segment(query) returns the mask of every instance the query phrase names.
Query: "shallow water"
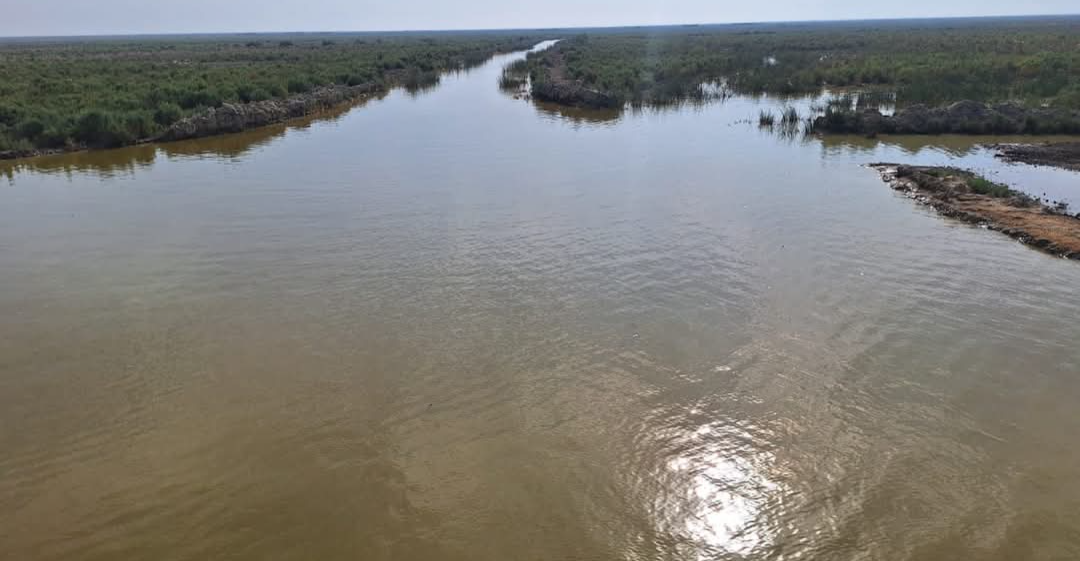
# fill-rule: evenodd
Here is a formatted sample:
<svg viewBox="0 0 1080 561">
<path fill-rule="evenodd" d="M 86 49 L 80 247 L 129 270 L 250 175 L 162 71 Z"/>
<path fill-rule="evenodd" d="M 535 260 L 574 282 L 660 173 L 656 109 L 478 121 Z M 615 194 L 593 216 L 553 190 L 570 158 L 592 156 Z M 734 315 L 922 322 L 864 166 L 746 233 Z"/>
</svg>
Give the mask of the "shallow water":
<svg viewBox="0 0 1080 561">
<path fill-rule="evenodd" d="M 890 191 L 865 164 L 876 161 L 952 163 L 1080 205 L 1078 174 L 1002 164 L 970 139 L 784 139 L 749 122 L 777 100 L 741 98 L 697 107 L 608 115 L 585 114 L 517 101 L 496 88 L 498 72 L 514 55 L 445 79 L 437 89 L 413 95 L 401 91 L 327 118 L 216 139 L 31 160 L 0 169 L 0 559 L 392 559 L 396 560 L 613 559 L 1070 559 L 1080 556 L 1080 346 L 1080 265 L 1036 252 L 996 233 L 945 220 Z"/>
</svg>

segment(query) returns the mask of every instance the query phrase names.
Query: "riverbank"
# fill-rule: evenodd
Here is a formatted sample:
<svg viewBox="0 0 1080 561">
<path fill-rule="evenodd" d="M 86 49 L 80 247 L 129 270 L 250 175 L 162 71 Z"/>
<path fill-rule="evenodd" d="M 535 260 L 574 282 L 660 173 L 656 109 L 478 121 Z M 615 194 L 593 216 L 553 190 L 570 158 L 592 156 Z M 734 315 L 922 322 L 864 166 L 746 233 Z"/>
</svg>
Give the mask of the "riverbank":
<svg viewBox="0 0 1080 561">
<path fill-rule="evenodd" d="M 317 88 L 311 92 L 279 100 L 271 100 L 242 104 L 225 104 L 217 108 L 212 108 L 188 118 L 182 119 L 172 125 L 161 136 L 147 140 L 154 142 L 184 140 L 237 132 L 283 122 L 354 102 L 384 89 L 378 84 L 371 83 L 357 86 L 333 86 Z"/>
<path fill-rule="evenodd" d="M 317 110 L 327 105 L 321 98 L 330 92 L 331 97 L 376 84 L 384 90 L 399 86 L 414 90 L 435 84 L 444 73 L 477 66 L 495 54 L 525 51 L 547 37 L 536 33 L 455 33 L 388 35 L 333 33 L 326 34 L 218 35 L 201 37 L 149 36 L 123 41 L 81 38 L 26 42 L 0 42 L 0 59 L 5 71 L 5 87 L 0 90 L 0 158 L 9 159 L 90 149 L 123 147 L 165 137 L 177 123 L 235 131 L 237 122 L 274 123 L 286 116 L 310 114 L 311 109 L 297 110 L 297 105 L 311 105 L 307 96 L 315 93 Z M 210 107 L 220 113 L 210 120 Z M 256 105 L 269 101 L 275 105 Z"/>
<path fill-rule="evenodd" d="M 926 167 L 881 163 L 871 165 L 893 189 L 906 194 L 919 202 L 935 209 L 940 214 L 1001 232 L 1025 244 L 1053 255 L 1080 260 L 1080 215 L 1074 216 L 1067 214 L 1065 206 L 1060 204 L 1051 206 L 1037 199 L 1003 185 L 992 182 L 969 171 L 946 167 Z"/>
<path fill-rule="evenodd" d="M 246 103 L 226 103 L 219 107 L 207 109 L 190 117 L 175 122 L 159 135 L 139 140 L 136 144 L 187 140 L 240 132 L 266 126 L 283 123 L 295 119 L 313 115 L 361 101 L 386 90 L 377 82 L 354 86 L 329 86 L 317 88 L 307 93 L 295 95 L 287 98 Z M 94 148 L 83 144 L 75 144 L 64 148 L 15 150 L 0 152 L 0 160 L 10 160 L 85 151 Z"/>
</svg>

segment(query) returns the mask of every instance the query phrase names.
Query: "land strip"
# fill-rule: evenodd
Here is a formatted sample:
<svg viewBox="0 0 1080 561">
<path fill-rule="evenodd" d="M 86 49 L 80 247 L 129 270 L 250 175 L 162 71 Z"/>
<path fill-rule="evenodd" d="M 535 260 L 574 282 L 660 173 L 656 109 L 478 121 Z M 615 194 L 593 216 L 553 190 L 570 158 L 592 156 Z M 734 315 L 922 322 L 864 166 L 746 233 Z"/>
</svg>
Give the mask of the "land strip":
<svg viewBox="0 0 1080 561">
<path fill-rule="evenodd" d="M 1075 171 L 1080 171 L 1080 142 L 1060 142 L 1058 143 L 1021 144 L 1002 144 L 990 146 L 997 151 L 996 156 L 1009 162 L 1055 167 Z"/>
<path fill-rule="evenodd" d="M 1025 244 L 1053 255 L 1073 259 L 1080 259 L 1080 216 L 1069 215 L 1064 205 L 1046 205 L 1034 198 L 961 169 L 945 167 L 925 167 L 883 163 L 872 165 L 892 188 L 934 209 L 942 215 L 1001 232 Z"/>
</svg>

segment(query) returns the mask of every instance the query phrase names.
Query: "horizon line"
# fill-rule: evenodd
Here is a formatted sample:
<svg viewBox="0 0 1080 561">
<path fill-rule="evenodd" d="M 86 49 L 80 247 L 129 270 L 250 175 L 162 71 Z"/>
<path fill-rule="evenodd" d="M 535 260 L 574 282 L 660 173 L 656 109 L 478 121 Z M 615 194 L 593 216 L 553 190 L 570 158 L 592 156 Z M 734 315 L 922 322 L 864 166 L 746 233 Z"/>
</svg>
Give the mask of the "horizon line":
<svg viewBox="0 0 1080 561">
<path fill-rule="evenodd" d="M 1048 13 L 993 15 L 919 16 L 911 17 L 851 18 L 825 19 L 740 21 L 736 22 L 663 23 L 583 26 L 523 27 L 458 28 L 341 30 L 280 30 L 258 31 L 138 32 L 59 35 L 0 35 L 0 40 L 39 39 L 80 39 L 142 37 L 176 37 L 265 35 L 316 35 L 399 34 L 493 32 L 602 30 L 684 27 L 709 27 L 798 24 L 921 21 L 1015 19 L 1052 18 L 1080 18 L 1079 13 Z"/>
</svg>

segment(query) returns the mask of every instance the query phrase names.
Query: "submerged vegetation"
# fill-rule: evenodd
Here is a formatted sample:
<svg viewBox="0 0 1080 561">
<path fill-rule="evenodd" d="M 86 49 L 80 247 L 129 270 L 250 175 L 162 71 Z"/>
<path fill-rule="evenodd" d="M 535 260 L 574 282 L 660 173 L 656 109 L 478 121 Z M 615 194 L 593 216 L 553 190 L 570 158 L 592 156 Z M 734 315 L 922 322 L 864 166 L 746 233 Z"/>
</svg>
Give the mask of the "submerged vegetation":
<svg viewBox="0 0 1080 561">
<path fill-rule="evenodd" d="M 480 64 L 493 54 L 529 48 L 543 37 L 489 33 L 457 34 L 435 34 L 239 36 L 84 39 L 76 41 L 12 40 L 0 44 L 0 152 L 127 145 L 156 135 L 184 117 L 228 103 L 245 103 L 284 98 L 312 91 L 320 86 L 399 85 L 415 90 L 437 82 L 440 72 Z"/>
<path fill-rule="evenodd" d="M 963 100 L 987 102 L 1017 101 L 1029 106 L 1080 109 L 1080 17 L 1007 18 L 701 26 L 588 31 L 562 41 L 552 49 L 529 57 L 534 84 L 554 80 L 568 80 L 628 103 L 660 104 L 703 97 L 703 85 L 720 84 L 738 93 L 784 95 L 816 93 L 824 89 L 861 89 L 862 95 L 848 97 L 849 109 L 859 111 L 888 105 L 943 104 Z"/>
<path fill-rule="evenodd" d="M 782 112 L 781 125 L 789 128 L 798 126 L 800 122 L 800 116 L 797 109 L 793 107 L 789 107 Z"/>
</svg>

